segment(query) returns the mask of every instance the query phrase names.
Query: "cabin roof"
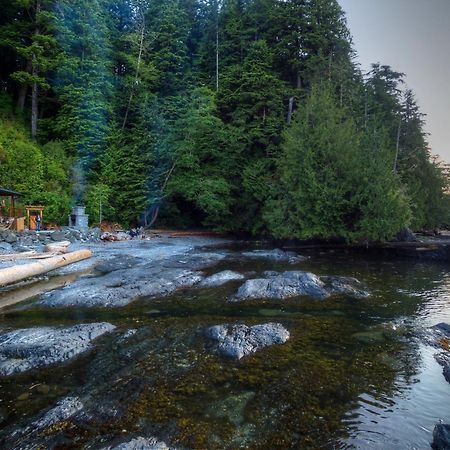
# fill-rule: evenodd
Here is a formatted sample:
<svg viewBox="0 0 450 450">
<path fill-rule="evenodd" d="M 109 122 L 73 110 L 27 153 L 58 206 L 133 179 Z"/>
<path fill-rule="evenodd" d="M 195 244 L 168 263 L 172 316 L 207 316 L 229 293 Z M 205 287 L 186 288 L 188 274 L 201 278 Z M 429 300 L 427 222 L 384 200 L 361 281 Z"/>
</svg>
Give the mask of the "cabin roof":
<svg viewBox="0 0 450 450">
<path fill-rule="evenodd" d="M 11 197 L 12 196 L 16 197 L 17 196 L 21 196 L 22 194 L 16 191 L 4 188 L 0 186 L 0 196 L 7 196 Z"/>
</svg>

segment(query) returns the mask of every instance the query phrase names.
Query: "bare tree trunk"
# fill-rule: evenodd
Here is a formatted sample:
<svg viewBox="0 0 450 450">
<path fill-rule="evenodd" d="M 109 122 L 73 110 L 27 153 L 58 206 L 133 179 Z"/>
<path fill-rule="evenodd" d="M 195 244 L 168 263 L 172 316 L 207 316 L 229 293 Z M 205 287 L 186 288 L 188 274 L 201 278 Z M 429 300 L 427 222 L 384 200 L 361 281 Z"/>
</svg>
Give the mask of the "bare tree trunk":
<svg viewBox="0 0 450 450">
<path fill-rule="evenodd" d="M 129 98 L 126 111 L 124 117 L 122 125 L 122 131 L 124 130 L 127 122 L 129 112 L 134 94 L 135 89 L 138 83 L 139 71 L 142 58 L 143 46 L 144 41 L 145 25 L 145 19 L 143 15 L 142 20 L 142 24 L 140 42 L 139 49 L 138 58 L 135 75 L 134 83 L 131 89 Z"/>
<path fill-rule="evenodd" d="M 17 103 L 17 108 L 21 113 L 24 109 L 25 103 L 28 90 L 28 84 L 24 83 L 20 88 Z M 28 59 L 27 62 L 26 69 L 25 69 L 27 73 L 31 73 L 32 67 L 32 63 L 31 59 Z"/>
<path fill-rule="evenodd" d="M 219 89 L 219 23 L 218 19 L 219 15 L 218 3 L 216 1 L 216 91 L 220 90 Z"/>
<path fill-rule="evenodd" d="M 396 150 L 393 168 L 393 172 L 396 173 L 397 171 L 397 165 L 399 153 L 400 136 L 401 132 L 402 118 L 400 117 L 397 133 L 396 144 Z"/>
<path fill-rule="evenodd" d="M 37 57 L 35 53 L 33 53 L 32 58 L 32 76 L 34 80 L 32 84 L 31 109 L 31 135 L 33 139 L 36 139 L 37 132 L 38 112 L 38 85 L 36 80 L 39 74 L 39 71 Z M 33 35 L 38 36 L 40 32 L 37 21 L 41 8 L 41 0 L 37 0 L 36 4 L 35 21 L 35 31 Z"/>
<path fill-rule="evenodd" d="M 289 99 L 288 113 L 287 116 L 287 124 L 290 125 L 292 120 L 293 108 L 294 102 L 294 98 L 292 95 Z"/>
<path fill-rule="evenodd" d="M 302 87 L 302 82 L 300 72 L 298 72 L 297 75 L 297 81 L 296 85 L 297 89 L 301 89 Z"/>
<path fill-rule="evenodd" d="M 175 160 L 167 173 L 166 177 L 160 190 L 160 197 L 161 199 L 165 196 L 163 195 L 168 183 L 171 176 L 176 166 L 177 160 Z M 160 208 L 160 207 L 159 203 L 155 208 L 153 212 L 149 223 L 147 225 L 147 217 L 145 217 L 145 228 L 150 228 L 155 222 L 158 216 Z"/>
<path fill-rule="evenodd" d="M 364 125 L 365 129 L 367 129 L 368 119 L 368 104 L 367 91 L 367 87 L 365 90 L 365 97 L 364 114 Z"/>
</svg>

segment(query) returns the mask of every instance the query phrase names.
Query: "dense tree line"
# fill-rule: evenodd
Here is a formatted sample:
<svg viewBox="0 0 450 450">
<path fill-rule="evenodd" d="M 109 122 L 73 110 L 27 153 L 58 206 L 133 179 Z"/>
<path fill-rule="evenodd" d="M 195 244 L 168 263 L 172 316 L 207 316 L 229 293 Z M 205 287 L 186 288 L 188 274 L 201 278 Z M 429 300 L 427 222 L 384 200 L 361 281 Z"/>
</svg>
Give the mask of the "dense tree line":
<svg viewBox="0 0 450 450">
<path fill-rule="evenodd" d="M 104 218 L 128 225 L 138 223 L 191 227 L 201 226 L 227 231 L 271 235 L 284 238 L 343 237 L 348 240 L 389 238 L 406 225 L 417 229 L 448 224 L 447 178 L 442 166 L 429 154 L 423 118 L 412 92 L 404 87 L 403 74 L 376 63 L 369 74 L 362 74 L 356 62 L 344 14 L 335 0 L 0 0 L 0 58 L 0 80 L 3 119 L 10 122 L 12 113 L 24 144 L 21 150 L 10 136 L 12 124 L 0 127 L 0 183 L 20 190 L 53 208 L 55 220 L 66 215 L 71 202 L 86 202 L 93 222 Z M 36 181 L 25 182 L 29 169 L 19 170 L 15 154 L 31 162 Z M 30 128 L 27 138 L 22 122 Z"/>
</svg>

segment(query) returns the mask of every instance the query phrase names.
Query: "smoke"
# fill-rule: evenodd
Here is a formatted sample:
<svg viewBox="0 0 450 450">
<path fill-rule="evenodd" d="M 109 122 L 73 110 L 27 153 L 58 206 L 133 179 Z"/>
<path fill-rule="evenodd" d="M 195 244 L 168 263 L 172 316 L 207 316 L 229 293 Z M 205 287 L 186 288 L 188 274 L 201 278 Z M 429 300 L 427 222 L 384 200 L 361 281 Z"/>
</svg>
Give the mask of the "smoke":
<svg viewBox="0 0 450 450">
<path fill-rule="evenodd" d="M 110 134 L 111 108 L 111 101 L 113 97 L 113 86 L 112 53 L 108 35 L 108 12 L 99 0 L 79 0 L 75 2 L 68 0 L 58 0 L 55 7 L 57 41 L 63 52 L 63 60 L 55 74 L 54 87 L 62 104 L 57 119 L 61 131 L 76 154 L 77 158 L 72 170 L 73 199 L 74 205 L 83 202 L 87 188 L 94 175 L 99 156 L 105 151 Z"/>
</svg>

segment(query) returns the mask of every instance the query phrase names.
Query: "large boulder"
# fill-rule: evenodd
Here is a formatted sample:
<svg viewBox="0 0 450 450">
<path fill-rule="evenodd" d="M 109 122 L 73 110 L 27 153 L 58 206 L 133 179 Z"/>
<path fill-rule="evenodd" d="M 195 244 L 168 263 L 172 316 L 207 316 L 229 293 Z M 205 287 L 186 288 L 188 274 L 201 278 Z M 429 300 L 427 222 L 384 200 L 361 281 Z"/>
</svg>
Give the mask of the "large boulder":
<svg viewBox="0 0 450 450">
<path fill-rule="evenodd" d="M 357 279 L 334 277 L 320 277 L 309 272 L 297 271 L 289 271 L 278 274 L 272 272 L 267 273 L 268 277 L 264 278 L 248 280 L 239 288 L 235 296 L 228 299 L 231 301 L 240 301 L 250 299 L 257 299 L 264 298 L 278 300 L 301 296 L 307 296 L 319 299 L 326 298 L 333 294 L 339 294 L 357 297 L 366 297 L 370 294 L 360 288 L 360 284 Z"/>
<path fill-rule="evenodd" d="M 433 439 L 432 448 L 436 450 L 450 450 L 450 425 L 446 424 L 437 424 L 433 431 Z"/>
<path fill-rule="evenodd" d="M 212 275 L 206 278 L 199 283 L 199 287 L 216 287 L 224 284 L 231 281 L 242 280 L 246 278 L 242 274 L 230 270 L 226 270 Z"/>
<path fill-rule="evenodd" d="M 91 341 L 115 328 L 111 323 L 102 323 L 82 324 L 64 328 L 52 327 L 40 327 L 16 330 L 0 336 L 0 375 L 6 376 L 26 371 L 30 369 L 41 367 L 63 362 L 91 348 Z"/>
<path fill-rule="evenodd" d="M 285 343 L 289 339 L 290 335 L 289 331 L 282 325 L 278 323 L 268 323 L 260 325 L 248 326 L 241 324 L 230 325 L 226 324 L 213 326 L 207 329 L 205 334 L 209 338 L 217 342 L 217 350 L 225 356 L 238 359 L 255 352 L 261 349 L 272 345 Z"/>
<path fill-rule="evenodd" d="M 242 255 L 249 258 L 265 259 L 273 261 L 282 262 L 287 262 L 291 264 L 296 264 L 300 262 L 305 261 L 307 258 L 299 255 L 294 252 L 288 251 L 284 251 L 280 249 L 274 249 L 272 250 L 258 250 L 243 252 Z"/>
</svg>

